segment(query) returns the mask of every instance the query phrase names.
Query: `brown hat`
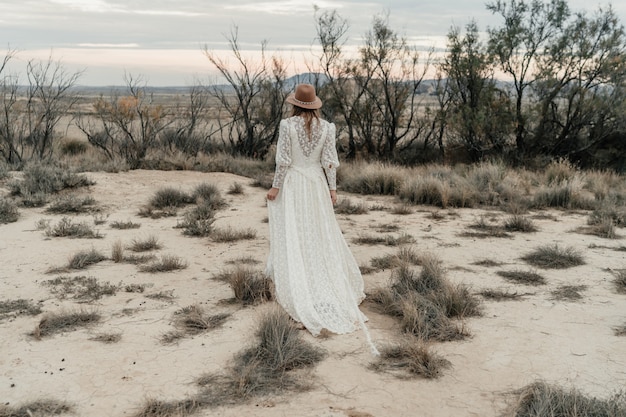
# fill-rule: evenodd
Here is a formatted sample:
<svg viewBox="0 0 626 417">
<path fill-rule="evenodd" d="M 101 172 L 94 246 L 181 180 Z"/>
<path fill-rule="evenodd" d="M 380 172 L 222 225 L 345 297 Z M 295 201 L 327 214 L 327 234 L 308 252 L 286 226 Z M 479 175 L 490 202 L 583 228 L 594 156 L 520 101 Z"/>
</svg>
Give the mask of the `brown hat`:
<svg viewBox="0 0 626 417">
<path fill-rule="evenodd" d="M 290 94 L 286 99 L 287 102 L 293 105 L 306 109 L 318 109 L 322 107 L 322 102 L 320 98 L 316 96 L 315 89 L 313 85 L 309 84 L 298 84 L 295 89 L 295 93 Z"/>
</svg>

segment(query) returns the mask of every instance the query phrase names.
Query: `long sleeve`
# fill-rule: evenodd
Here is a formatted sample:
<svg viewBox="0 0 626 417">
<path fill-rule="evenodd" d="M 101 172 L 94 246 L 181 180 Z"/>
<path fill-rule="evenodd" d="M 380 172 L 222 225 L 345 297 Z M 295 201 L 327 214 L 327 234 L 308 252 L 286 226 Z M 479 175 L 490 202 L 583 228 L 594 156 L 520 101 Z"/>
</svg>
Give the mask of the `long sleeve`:
<svg viewBox="0 0 626 417">
<path fill-rule="evenodd" d="M 336 147 L 336 128 L 334 124 L 330 123 L 327 130 L 322 151 L 321 160 L 322 166 L 325 172 L 330 190 L 336 190 L 336 173 L 339 162 Z"/>
<path fill-rule="evenodd" d="M 281 120 L 279 128 L 279 134 L 276 152 L 276 167 L 272 186 L 276 188 L 281 188 L 288 168 L 292 164 L 291 153 L 291 144 L 289 138 L 289 126 L 286 120 Z"/>
</svg>

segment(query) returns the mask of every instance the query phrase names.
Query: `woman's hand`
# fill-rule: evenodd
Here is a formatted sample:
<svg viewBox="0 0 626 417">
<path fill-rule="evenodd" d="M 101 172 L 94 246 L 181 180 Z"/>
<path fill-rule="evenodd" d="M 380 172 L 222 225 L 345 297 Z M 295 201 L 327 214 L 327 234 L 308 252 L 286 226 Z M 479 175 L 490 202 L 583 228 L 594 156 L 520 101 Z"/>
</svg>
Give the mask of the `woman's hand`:
<svg viewBox="0 0 626 417">
<path fill-rule="evenodd" d="M 337 201 L 337 191 L 335 190 L 330 190 L 330 195 L 333 206 L 336 205 Z"/>
<path fill-rule="evenodd" d="M 274 201 L 279 192 L 279 188 L 272 187 L 267 193 L 266 198 L 270 201 Z"/>
</svg>

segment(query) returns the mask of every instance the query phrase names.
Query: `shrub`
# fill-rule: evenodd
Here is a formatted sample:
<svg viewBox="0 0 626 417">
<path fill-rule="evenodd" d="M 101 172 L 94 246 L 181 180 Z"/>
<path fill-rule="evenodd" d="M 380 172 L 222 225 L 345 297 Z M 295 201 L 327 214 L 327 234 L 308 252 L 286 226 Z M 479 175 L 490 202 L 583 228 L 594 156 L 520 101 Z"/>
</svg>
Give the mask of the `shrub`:
<svg viewBox="0 0 626 417">
<path fill-rule="evenodd" d="M 398 246 L 412 243 L 416 242 L 413 236 L 403 233 L 397 237 L 390 235 L 379 236 L 379 235 L 360 234 L 357 238 L 353 239 L 353 242 L 357 244 L 368 245 L 374 245 L 383 244 L 389 246 Z"/>
<path fill-rule="evenodd" d="M 82 187 L 92 185 L 95 183 L 82 174 L 77 174 L 71 171 L 57 166 L 45 164 L 40 162 L 33 162 L 26 165 L 23 171 L 23 180 L 15 182 L 9 185 L 12 189 L 12 194 L 26 196 L 40 193 L 47 194 L 55 193 L 65 189 Z"/>
<path fill-rule="evenodd" d="M 425 178 L 418 178 L 408 182 L 399 190 L 398 196 L 404 201 L 414 204 L 418 204 L 438 206 L 442 208 L 447 208 L 449 201 L 449 186 L 440 179 L 432 177 L 427 177 Z"/>
<path fill-rule="evenodd" d="M 150 199 L 149 204 L 150 208 L 159 209 L 172 208 L 181 207 L 194 202 L 194 197 L 178 189 L 171 187 L 163 187 L 156 191 L 152 198 Z"/>
<path fill-rule="evenodd" d="M 583 265 L 585 262 L 582 256 L 578 251 L 571 247 L 561 248 L 556 244 L 543 246 L 524 256 L 521 259 L 533 265 L 541 268 L 562 269 Z"/>
<path fill-rule="evenodd" d="M 210 235 L 214 230 L 213 225 L 215 218 L 215 208 L 211 203 L 207 203 L 206 200 L 202 200 L 198 206 L 185 214 L 183 221 L 175 227 L 183 229 L 183 234 L 188 236 L 203 237 Z"/>
<path fill-rule="evenodd" d="M 19 219 L 19 213 L 17 208 L 14 203 L 10 200 L 0 196 L 0 224 L 5 224 L 15 222 Z"/>
<path fill-rule="evenodd" d="M 83 213 L 97 210 L 96 206 L 96 200 L 90 196 L 85 196 L 65 195 L 67 196 L 60 197 L 53 201 L 45 211 L 49 213 L 59 214 L 74 213 Z"/>
<path fill-rule="evenodd" d="M 81 140 L 72 139 L 64 141 L 61 145 L 60 150 L 62 155 L 71 155 L 73 156 L 83 154 L 87 151 L 88 147 L 88 143 Z"/>
<path fill-rule="evenodd" d="M 46 228 L 45 232 L 46 236 L 53 237 L 87 238 L 102 238 L 103 236 L 90 225 L 84 222 L 73 223 L 71 219 L 67 217 L 63 217 L 55 226 Z"/>
<path fill-rule="evenodd" d="M 223 208 L 226 204 L 225 200 L 223 199 L 219 190 L 215 185 L 207 183 L 201 183 L 195 187 L 192 193 L 192 197 L 197 201 L 202 200 L 206 206 L 207 205 L 213 209 L 216 210 Z"/>
<path fill-rule="evenodd" d="M 120 341 L 123 334 L 119 333 L 100 333 L 89 339 L 95 341 L 96 341 L 107 344 L 116 343 Z"/>
</svg>

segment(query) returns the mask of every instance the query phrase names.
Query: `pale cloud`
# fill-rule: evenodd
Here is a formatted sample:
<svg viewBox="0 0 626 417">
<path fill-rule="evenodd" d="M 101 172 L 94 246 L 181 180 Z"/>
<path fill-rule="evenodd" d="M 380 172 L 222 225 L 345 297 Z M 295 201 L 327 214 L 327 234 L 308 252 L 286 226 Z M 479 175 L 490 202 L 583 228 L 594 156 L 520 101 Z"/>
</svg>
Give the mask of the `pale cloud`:
<svg viewBox="0 0 626 417">
<path fill-rule="evenodd" d="M 68 7 L 72 9 L 84 12 L 95 13 L 118 12 L 123 12 L 124 10 L 107 2 L 103 0 L 50 0 L 52 4 L 57 4 Z"/>
<path fill-rule="evenodd" d="M 254 2 L 238 5 L 230 5 L 224 6 L 224 9 L 249 12 L 259 12 L 271 14 L 284 15 L 306 13 L 312 13 L 314 5 L 320 8 L 333 8 L 340 9 L 344 7 L 336 2 L 324 1 L 313 2 L 298 0 L 286 0 L 284 1 Z"/>
<path fill-rule="evenodd" d="M 138 48 L 140 45 L 136 43 L 114 44 L 98 43 L 80 43 L 76 46 L 83 48 Z"/>
</svg>

